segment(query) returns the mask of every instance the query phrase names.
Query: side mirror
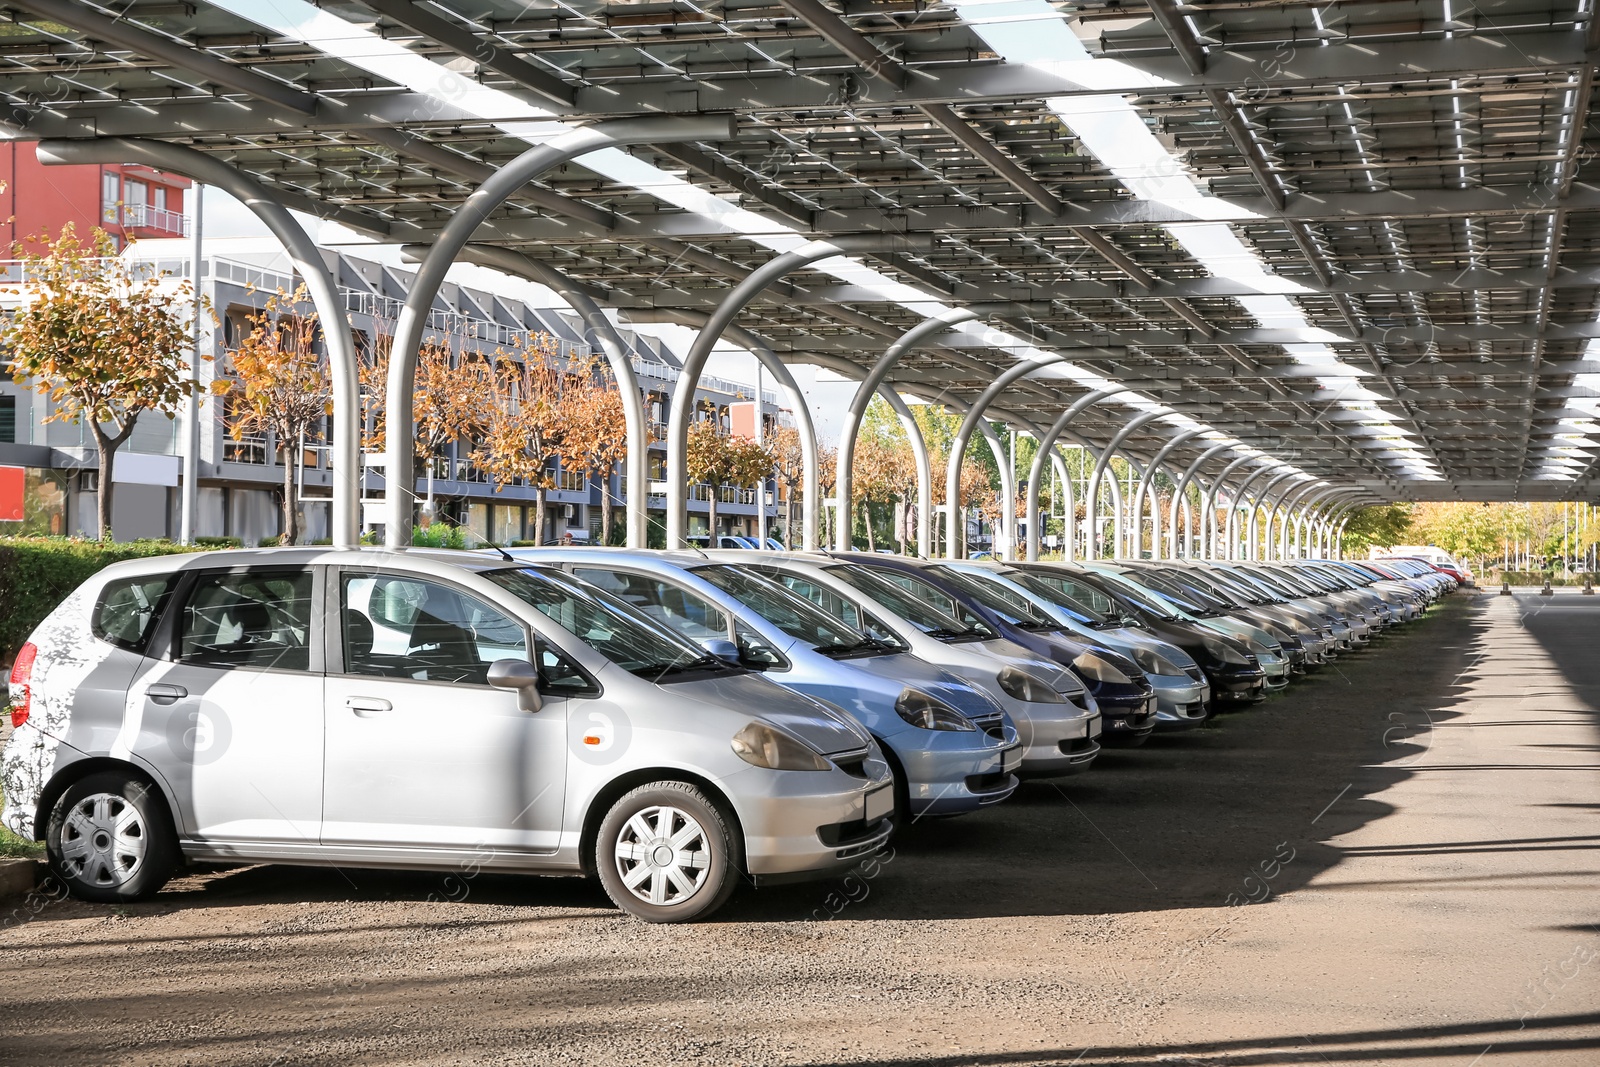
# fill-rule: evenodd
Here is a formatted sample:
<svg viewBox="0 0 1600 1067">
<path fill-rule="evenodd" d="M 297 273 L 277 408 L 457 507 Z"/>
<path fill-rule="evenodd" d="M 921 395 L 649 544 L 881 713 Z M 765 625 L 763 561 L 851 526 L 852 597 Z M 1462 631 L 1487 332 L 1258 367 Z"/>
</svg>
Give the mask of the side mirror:
<svg viewBox="0 0 1600 1067">
<path fill-rule="evenodd" d="M 487 674 L 487 682 L 491 687 L 517 691 L 519 707 L 525 712 L 535 713 L 541 710 L 543 702 L 538 688 L 540 681 L 538 670 L 526 660 L 508 659 L 497 660 L 490 664 Z"/>
<path fill-rule="evenodd" d="M 723 638 L 712 638 L 700 642 L 706 651 L 720 660 L 735 666 L 741 665 L 741 655 L 738 645 L 733 641 Z"/>
</svg>

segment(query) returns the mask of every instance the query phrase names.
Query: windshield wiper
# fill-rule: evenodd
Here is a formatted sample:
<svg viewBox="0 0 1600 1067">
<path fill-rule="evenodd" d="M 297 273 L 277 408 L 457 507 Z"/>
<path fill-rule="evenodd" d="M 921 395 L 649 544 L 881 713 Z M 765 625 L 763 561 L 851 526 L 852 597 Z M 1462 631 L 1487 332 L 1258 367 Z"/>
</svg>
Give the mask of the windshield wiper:
<svg viewBox="0 0 1600 1067">
<path fill-rule="evenodd" d="M 870 637 L 863 640 L 851 643 L 841 643 L 815 646 L 815 651 L 826 656 L 833 657 L 845 656 L 881 648 L 881 643 Z"/>
<path fill-rule="evenodd" d="M 708 653 L 689 660 L 683 660 L 666 663 L 647 664 L 633 669 L 630 673 L 643 677 L 649 676 L 657 679 L 672 674 L 677 674 L 703 670 L 718 670 L 731 669 L 732 665 L 712 654 Z"/>
</svg>

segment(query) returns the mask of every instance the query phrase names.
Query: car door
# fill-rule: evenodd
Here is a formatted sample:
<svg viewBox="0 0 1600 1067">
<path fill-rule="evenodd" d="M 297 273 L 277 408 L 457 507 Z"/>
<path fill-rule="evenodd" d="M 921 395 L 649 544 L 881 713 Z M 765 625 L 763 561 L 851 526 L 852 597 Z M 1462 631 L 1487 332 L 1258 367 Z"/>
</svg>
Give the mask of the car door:
<svg viewBox="0 0 1600 1067">
<path fill-rule="evenodd" d="M 529 659 L 530 633 L 526 625 L 487 601 L 441 580 L 412 574 L 344 568 L 336 571 L 329 592 L 329 615 L 339 620 L 338 634 L 328 651 L 330 664 L 326 695 L 326 770 L 322 840 L 325 845 L 540 853 L 555 852 L 560 838 L 566 786 L 568 698 L 548 691 L 538 712 L 522 711 L 515 692 L 491 688 L 486 681 L 489 664 L 500 658 Z M 559 652 L 540 644 L 541 671 L 570 677 L 571 666 Z"/>
<path fill-rule="evenodd" d="M 305 567 L 247 567 L 198 571 L 178 590 L 178 601 L 130 687 L 124 730 L 133 750 L 165 778 L 175 800 L 180 834 L 221 845 L 275 843 L 315 849 L 322 812 L 323 685 L 317 575 Z"/>
</svg>

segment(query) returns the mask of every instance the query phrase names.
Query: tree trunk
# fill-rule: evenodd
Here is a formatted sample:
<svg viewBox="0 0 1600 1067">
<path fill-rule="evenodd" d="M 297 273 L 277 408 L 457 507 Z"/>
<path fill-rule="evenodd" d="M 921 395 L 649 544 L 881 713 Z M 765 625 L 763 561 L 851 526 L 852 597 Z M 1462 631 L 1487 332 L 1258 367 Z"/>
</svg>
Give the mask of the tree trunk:
<svg viewBox="0 0 1600 1067">
<path fill-rule="evenodd" d="M 875 536 L 874 532 L 870 502 L 862 500 L 861 511 L 866 531 L 867 548 L 869 552 L 876 552 Z M 849 547 L 853 548 L 853 544 Z"/>
<path fill-rule="evenodd" d="M 280 451 L 284 467 L 283 504 L 283 529 L 279 540 L 281 545 L 295 545 L 298 539 L 298 517 L 294 496 L 294 474 L 295 466 L 290 450 L 282 447 Z"/>
<path fill-rule="evenodd" d="M 99 485 L 97 491 L 97 509 L 98 539 L 102 541 L 112 541 L 113 533 L 111 523 L 115 457 L 118 449 L 130 437 L 136 423 L 137 413 L 124 415 L 127 421 L 121 430 L 114 436 L 106 434 L 100 425 L 91 421 L 91 432 L 95 440 L 99 467 Z"/>
<path fill-rule="evenodd" d="M 720 485 L 712 484 L 708 496 L 708 523 L 709 547 L 717 548 L 717 512 L 718 498 L 720 494 Z"/>
<path fill-rule="evenodd" d="M 611 490 L 611 471 L 608 469 L 598 473 L 601 491 L 601 545 L 610 545 L 614 518 L 614 511 Z"/>
<path fill-rule="evenodd" d="M 533 535 L 530 539 L 537 545 L 542 545 L 544 541 L 545 518 L 546 508 L 545 497 L 547 489 L 541 484 L 535 486 L 534 497 L 534 528 Z"/>
<path fill-rule="evenodd" d="M 97 510 L 98 540 L 109 542 L 112 538 L 111 516 L 112 512 L 112 491 L 115 454 L 120 441 L 114 441 L 97 429 L 94 434 L 96 442 L 99 471 L 99 481 L 97 493 Z"/>
</svg>

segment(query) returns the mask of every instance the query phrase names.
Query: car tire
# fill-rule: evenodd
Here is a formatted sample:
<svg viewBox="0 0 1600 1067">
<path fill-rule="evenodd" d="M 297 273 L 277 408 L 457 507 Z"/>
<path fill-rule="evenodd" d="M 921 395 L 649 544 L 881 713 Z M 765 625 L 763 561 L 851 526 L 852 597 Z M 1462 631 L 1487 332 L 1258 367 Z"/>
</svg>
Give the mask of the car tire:
<svg viewBox="0 0 1600 1067">
<path fill-rule="evenodd" d="M 78 899 L 103 903 L 122 903 L 146 899 L 160 890 L 170 878 L 180 855 L 168 806 L 156 788 L 145 780 L 123 772 L 107 771 L 91 774 L 67 788 L 51 810 L 46 833 L 47 856 L 52 874 Z"/>
<path fill-rule="evenodd" d="M 616 801 L 602 821 L 595 843 L 594 867 L 607 894 L 619 908 L 640 919 L 654 923 L 689 922 L 710 916 L 728 900 L 740 881 L 743 863 L 742 843 L 729 818 L 698 786 L 682 781 L 660 781 L 637 787 Z"/>
</svg>

